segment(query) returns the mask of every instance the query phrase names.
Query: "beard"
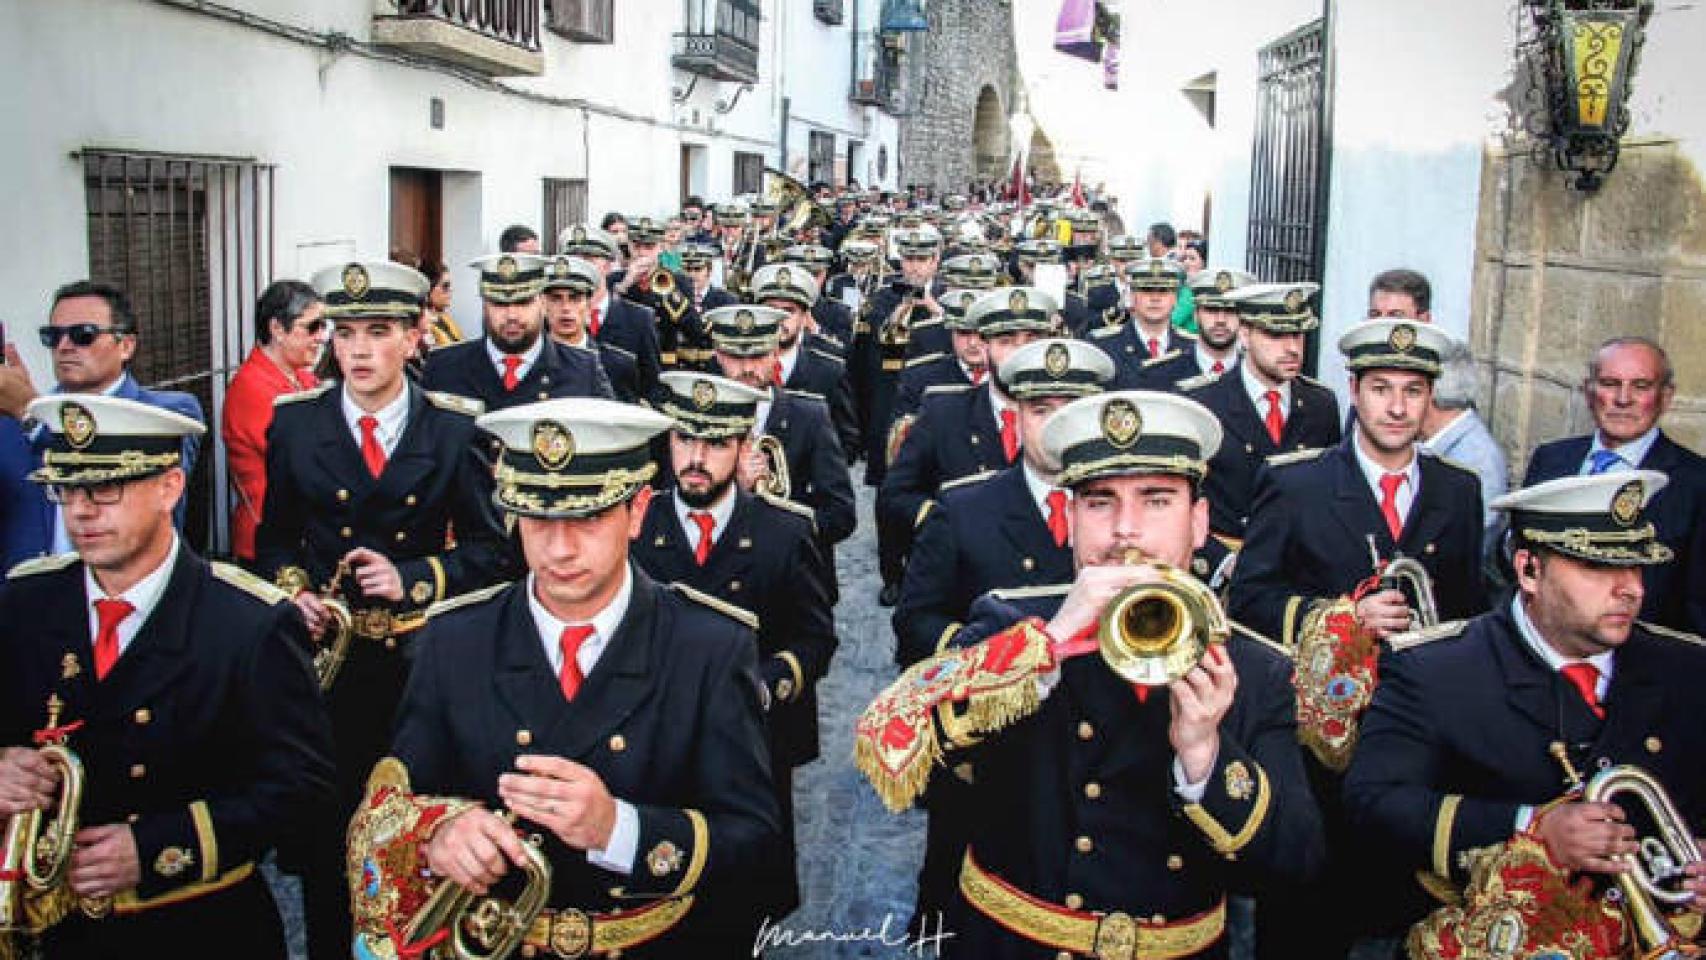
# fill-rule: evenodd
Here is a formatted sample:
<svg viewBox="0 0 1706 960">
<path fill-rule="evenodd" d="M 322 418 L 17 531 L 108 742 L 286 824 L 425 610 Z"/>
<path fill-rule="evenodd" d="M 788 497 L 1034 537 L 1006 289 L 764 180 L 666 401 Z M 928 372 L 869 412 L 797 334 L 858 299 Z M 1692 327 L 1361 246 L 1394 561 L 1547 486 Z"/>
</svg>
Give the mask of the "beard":
<svg viewBox="0 0 1706 960">
<path fill-rule="evenodd" d="M 735 480 L 732 473 L 718 480 L 713 479 L 703 492 L 696 493 L 688 489 L 682 481 L 683 476 L 678 475 L 677 491 L 684 503 L 691 509 L 700 510 L 706 509 L 720 501 Z M 709 477 L 708 472 L 698 467 L 692 467 L 687 471 Z"/>
<path fill-rule="evenodd" d="M 536 327 L 514 339 L 505 337 L 494 329 L 488 331 L 488 335 L 501 352 L 512 355 L 524 353 L 532 348 L 541 335 L 541 327 Z"/>
</svg>

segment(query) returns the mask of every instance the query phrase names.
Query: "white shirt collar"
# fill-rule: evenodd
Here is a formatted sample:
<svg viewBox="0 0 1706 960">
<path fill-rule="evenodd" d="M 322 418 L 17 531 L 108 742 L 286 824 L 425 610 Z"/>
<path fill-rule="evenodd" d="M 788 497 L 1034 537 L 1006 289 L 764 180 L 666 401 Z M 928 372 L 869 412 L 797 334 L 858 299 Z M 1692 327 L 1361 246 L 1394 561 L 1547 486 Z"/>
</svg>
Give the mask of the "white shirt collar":
<svg viewBox="0 0 1706 960">
<path fill-rule="evenodd" d="M 987 376 L 984 386 L 987 392 L 995 415 L 997 428 L 1000 424 L 1000 415 L 1001 411 L 1014 407 L 1014 402 L 1003 394 L 996 386 L 996 378 Z"/>
<path fill-rule="evenodd" d="M 1602 450 L 1611 450 L 1619 455 L 1621 462 L 1612 466 L 1610 472 L 1637 469 L 1647 456 L 1659 436 L 1660 428 L 1656 425 L 1634 440 L 1618 446 L 1610 447 L 1606 446 L 1599 431 L 1595 430 L 1589 450 L 1583 461 L 1581 472 L 1586 473 L 1590 469 L 1594 453 Z"/>
<path fill-rule="evenodd" d="M 168 583 L 179 553 L 180 541 L 174 530 L 171 546 L 163 562 L 124 592 L 114 597 L 107 596 L 88 567 L 84 566 L 87 613 L 91 640 L 97 633 L 100 625 L 93 602 L 102 599 L 119 599 L 130 603 L 134 609 L 117 627 L 120 655 L 125 651 L 157 605 Z"/>
<path fill-rule="evenodd" d="M 1259 416 L 1265 417 L 1267 410 L 1266 393 L 1271 389 L 1279 392 L 1281 409 L 1289 414 L 1291 387 L 1290 381 L 1284 381 L 1272 389 L 1262 383 L 1251 369 L 1251 365 L 1240 362 L 1238 365 L 1239 373 L 1243 386 Z"/>
<path fill-rule="evenodd" d="M 1216 358 L 1206 349 L 1204 341 L 1199 336 L 1194 347 L 1194 354 L 1201 374 L 1213 374 L 1213 363 L 1220 362 L 1223 366 L 1222 374 L 1237 363 L 1240 355 L 1236 345 L 1230 348 L 1226 358 Z"/>
<path fill-rule="evenodd" d="M 734 485 L 729 485 L 721 499 L 707 508 L 697 508 L 687 505 L 678 488 L 671 499 L 675 506 L 675 513 L 682 530 L 686 535 L 689 547 L 696 548 L 699 540 L 699 526 L 690 518 L 690 513 L 702 510 L 710 514 L 713 520 L 712 540 L 713 544 L 719 541 L 722 534 L 727 528 L 733 512 L 736 499 Z"/>
<path fill-rule="evenodd" d="M 799 359 L 801 346 L 806 335 L 802 329 L 800 337 L 796 340 L 793 346 L 781 352 L 778 358 L 778 362 L 781 367 L 781 382 L 776 386 L 783 387 L 791 377 Z"/>
<path fill-rule="evenodd" d="M 576 661 L 583 677 L 590 677 L 596 664 L 625 617 L 632 597 L 634 577 L 630 567 L 624 563 L 622 584 L 611 602 L 589 621 L 595 632 L 577 649 Z M 535 577 L 530 573 L 525 581 L 529 605 L 545 654 L 554 674 L 561 674 L 563 667 L 561 637 L 565 628 L 572 625 L 586 625 L 588 621 L 570 622 L 559 620 L 537 599 Z"/>
<path fill-rule="evenodd" d="M 547 335 L 543 330 L 528 350 L 519 355 L 522 361 L 516 369 L 517 380 L 524 379 L 543 352 Z M 504 372 L 503 358 L 510 355 L 500 351 L 489 335 L 483 338 L 488 356 L 501 379 Z"/>
<path fill-rule="evenodd" d="M 1396 496 L 1399 515 L 1405 518 L 1419 491 L 1420 478 L 1419 456 L 1412 446 L 1410 460 L 1405 468 L 1394 472 L 1403 474 L 1407 480 L 1399 489 Z M 1360 469 L 1363 473 L 1377 504 L 1382 500 L 1381 479 L 1388 471 L 1368 457 L 1362 447 L 1359 436 L 1353 435 L 1350 442 Z M 1353 429 L 1360 432 L 1360 424 Z"/>
<path fill-rule="evenodd" d="M 1589 663 L 1597 669 L 1599 675 L 1596 687 L 1596 697 L 1603 699 L 1608 689 L 1614 664 L 1614 651 L 1608 651 L 1583 659 L 1565 657 L 1543 638 L 1528 614 L 1520 596 L 1514 596 L 1511 601 L 1512 617 L 1522 638 L 1552 671 L 1560 672 L 1564 666 L 1579 662 Z"/>
<path fill-rule="evenodd" d="M 1050 493 L 1059 490 L 1066 494 L 1067 504 L 1071 503 L 1071 492 L 1050 483 L 1049 479 L 1034 470 L 1030 464 L 1021 457 L 1021 467 L 1028 490 L 1042 517 L 1046 522 L 1049 512 L 1047 500 Z"/>
<path fill-rule="evenodd" d="M 395 398 L 384 407 L 372 414 L 377 422 L 375 433 L 388 457 L 393 452 L 407 423 L 410 389 L 406 381 Z M 341 406 L 345 420 L 359 447 L 362 434 L 359 420 L 369 414 L 355 403 L 346 386 L 341 392 Z"/>
<path fill-rule="evenodd" d="M 975 370 L 956 355 L 955 360 L 967 381 L 975 384 L 980 382 Z"/>
</svg>

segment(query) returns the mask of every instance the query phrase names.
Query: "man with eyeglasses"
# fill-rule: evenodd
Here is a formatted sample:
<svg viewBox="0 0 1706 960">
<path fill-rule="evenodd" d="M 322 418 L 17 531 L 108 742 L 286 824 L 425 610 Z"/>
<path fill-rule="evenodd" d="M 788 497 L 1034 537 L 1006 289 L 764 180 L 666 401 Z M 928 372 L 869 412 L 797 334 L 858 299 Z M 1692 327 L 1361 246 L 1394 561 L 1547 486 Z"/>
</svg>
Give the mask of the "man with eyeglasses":
<svg viewBox="0 0 1706 960">
<path fill-rule="evenodd" d="M 27 412 L 43 425 L 42 466 L 31 475 L 62 508 L 74 552 L 19 564 L 0 586 L 0 822 L 30 810 L 51 812 L 64 786 L 36 746 L 60 741 L 77 754 L 86 783 L 65 885 L 33 906 L 68 897 L 62 918 L 40 931 L 41 957 L 172 956 L 190 943 L 217 944 L 220 954 L 281 960 L 287 955 L 277 907 L 254 864 L 300 829 L 331 796 L 329 725 L 306 658 L 304 624 L 284 593 L 231 565 L 204 562 L 176 533 L 170 516 L 186 485 L 182 440 L 203 434 L 202 423 L 142 402 L 93 393 L 38 397 Z"/>
<path fill-rule="evenodd" d="M 202 408 L 195 396 L 177 391 L 156 391 L 142 388 L 128 368 L 138 349 L 137 320 L 125 293 L 109 285 L 84 279 L 59 288 L 54 295 L 48 323 L 38 329 L 40 340 L 51 354 L 55 383 L 52 394 L 101 394 L 145 403 L 206 423 Z M 5 348 L 6 363 L 0 366 L 0 452 L 0 472 L 11 495 L 1 522 L 0 541 L 7 566 L 28 558 L 69 551 L 72 545 L 61 513 L 24 477 L 38 467 L 49 438 L 47 429 L 27 417 L 26 408 L 39 394 L 17 351 L 8 343 Z M 180 442 L 185 476 L 193 475 L 198 438 L 186 435 Z M 182 529 L 185 507 L 181 499 L 175 507 L 174 522 Z"/>
</svg>

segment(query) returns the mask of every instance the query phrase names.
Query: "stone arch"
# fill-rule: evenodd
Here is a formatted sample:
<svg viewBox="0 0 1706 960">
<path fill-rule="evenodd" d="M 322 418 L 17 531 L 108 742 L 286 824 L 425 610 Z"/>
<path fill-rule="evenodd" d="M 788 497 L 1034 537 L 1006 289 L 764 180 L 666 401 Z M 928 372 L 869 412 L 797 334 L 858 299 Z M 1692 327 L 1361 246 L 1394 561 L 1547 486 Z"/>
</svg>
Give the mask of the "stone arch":
<svg viewBox="0 0 1706 960">
<path fill-rule="evenodd" d="M 985 84 L 978 93 L 973 118 L 973 163 L 974 177 L 985 180 L 1002 178 L 1009 156 L 1009 134 L 1006 114 L 999 95 L 993 85 Z"/>
<path fill-rule="evenodd" d="M 1059 183 L 1063 180 L 1053 143 L 1039 126 L 1033 132 L 1029 149 L 1027 167 L 1038 182 L 1050 182 Z"/>
</svg>

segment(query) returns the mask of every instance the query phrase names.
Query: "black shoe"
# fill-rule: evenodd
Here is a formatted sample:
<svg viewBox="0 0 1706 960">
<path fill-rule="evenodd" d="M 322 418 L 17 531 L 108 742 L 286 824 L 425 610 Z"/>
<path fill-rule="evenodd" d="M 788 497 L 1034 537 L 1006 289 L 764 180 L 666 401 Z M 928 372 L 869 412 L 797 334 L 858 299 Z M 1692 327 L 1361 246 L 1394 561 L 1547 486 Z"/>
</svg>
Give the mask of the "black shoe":
<svg viewBox="0 0 1706 960">
<path fill-rule="evenodd" d="M 889 583 L 882 587 L 878 598 L 880 606 L 887 607 L 892 607 L 897 604 L 900 596 L 900 585 L 897 583 Z"/>
</svg>

